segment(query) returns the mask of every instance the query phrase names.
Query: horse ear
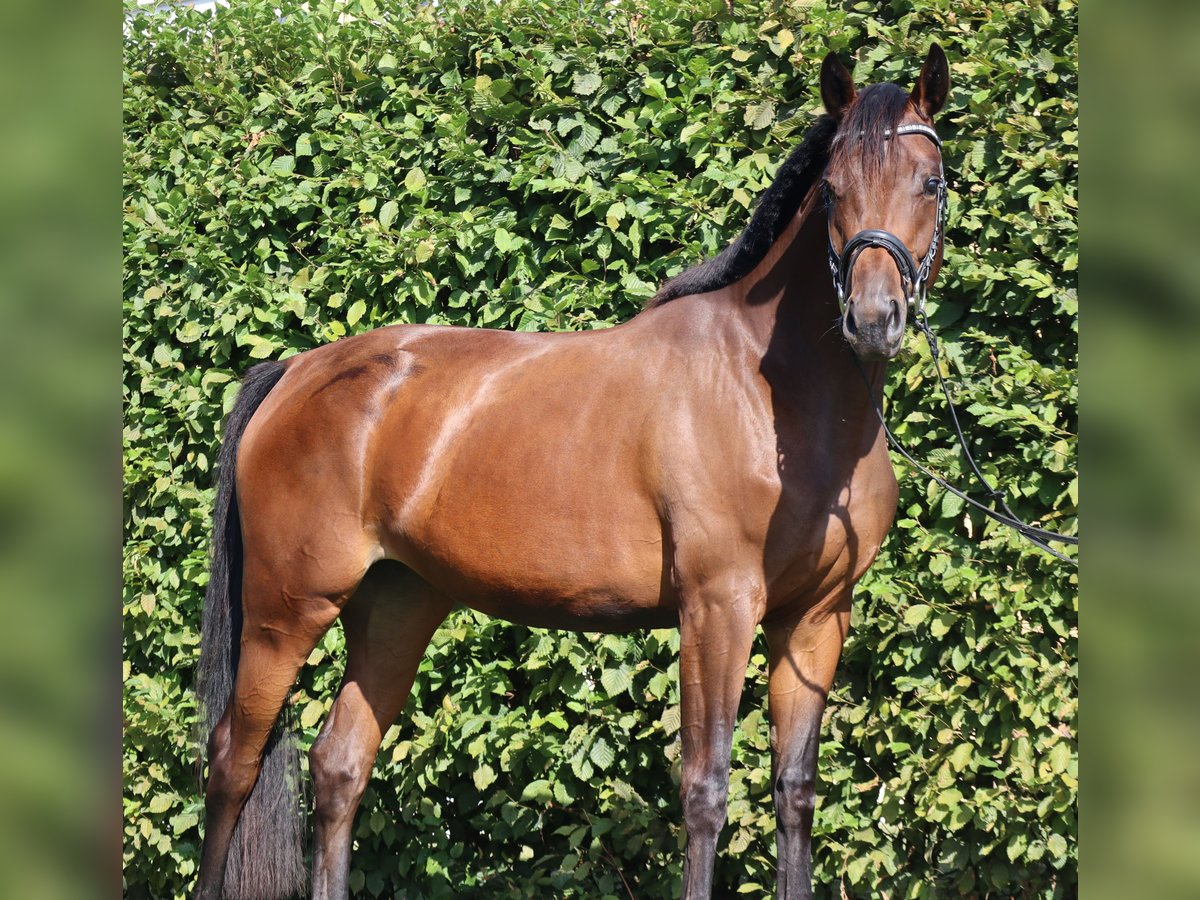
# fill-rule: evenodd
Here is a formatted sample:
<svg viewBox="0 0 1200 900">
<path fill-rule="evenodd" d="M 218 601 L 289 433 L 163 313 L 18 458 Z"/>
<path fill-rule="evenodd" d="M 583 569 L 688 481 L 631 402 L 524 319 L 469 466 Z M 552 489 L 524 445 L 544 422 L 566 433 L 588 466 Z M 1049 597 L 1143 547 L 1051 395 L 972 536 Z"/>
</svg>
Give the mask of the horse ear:
<svg viewBox="0 0 1200 900">
<path fill-rule="evenodd" d="M 851 74 L 834 52 L 829 52 L 823 60 L 820 77 L 820 88 L 823 103 L 827 112 L 836 119 L 840 118 L 845 109 L 854 99 L 856 94 Z"/>
<path fill-rule="evenodd" d="M 949 69 L 944 50 L 936 42 L 931 46 L 911 95 L 911 102 L 921 114 L 931 120 L 944 104 L 949 90 Z"/>
</svg>

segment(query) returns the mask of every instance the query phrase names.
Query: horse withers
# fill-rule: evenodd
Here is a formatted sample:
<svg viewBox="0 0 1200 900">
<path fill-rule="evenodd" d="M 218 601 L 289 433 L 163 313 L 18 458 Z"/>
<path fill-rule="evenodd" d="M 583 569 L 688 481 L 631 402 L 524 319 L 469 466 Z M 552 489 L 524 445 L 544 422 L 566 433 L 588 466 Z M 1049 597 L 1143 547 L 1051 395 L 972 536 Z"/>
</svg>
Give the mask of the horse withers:
<svg viewBox="0 0 1200 900">
<path fill-rule="evenodd" d="M 753 637 L 761 625 L 770 650 L 769 696 L 778 846 L 778 896 L 792 900 L 811 897 L 810 845 L 821 717 L 849 622 L 852 589 L 873 560 L 894 518 L 897 486 L 873 403 L 881 399 L 886 363 L 900 348 L 909 304 L 919 303 L 940 265 L 944 186 L 934 118 L 949 90 L 946 57 L 934 44 L 911 92 L 886 83 L 856 91 L 850 74 L 832 53 L 822 63 L 820 86 L 825 108 L 764 193 L 745 231 L 719 255 L 667 282 L 639 315 L 611 330 L 541 334 L 413 325 L 385 327 L 250 370 L 226 425 L 216 497 L 212 575 L 205 600 L 199 685 L 211 729 L 200 899 L 286 897 L 306 888 L 293 743 L 269 739 L 298 672 L 325 631 L 341 617 L 348 651 L 343 685 L 310 755 L 315 804 L 312 897 L 347 898 L 352 821 L 384 732 L 402 711 L 428 641 L 456 602 L 517 623 L 589 631 L 679 627 L 683 812 L 687 835 L 682 894 L 688 900 L 710 897 L 716 844 L 725 820 L 732 733 Z"/>
</svg>

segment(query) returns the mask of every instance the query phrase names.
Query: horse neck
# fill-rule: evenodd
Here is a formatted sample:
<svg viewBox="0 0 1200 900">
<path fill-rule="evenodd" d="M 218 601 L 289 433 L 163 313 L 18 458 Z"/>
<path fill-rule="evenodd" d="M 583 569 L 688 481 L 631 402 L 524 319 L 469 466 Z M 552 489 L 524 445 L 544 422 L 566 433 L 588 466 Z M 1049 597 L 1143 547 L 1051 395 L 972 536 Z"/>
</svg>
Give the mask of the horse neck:
<svg viewBox="0 0 1200 900">
<path fill-rule="evenodd" d="M 789 397 L 811 415 L 837 407 L 838 419 L 853 428 L 856 424 L 874 433 L 879 427 L 872 403 L 880 404 L 886 372 L 886 363 L 858 363 L 841 333 L 840 313 L 828 266 L 827 247 L 827 218 L 819 192 L 813 190 L 760 263 L 740 281 L 730 286 L 726 300 L 749 340 L 756 342 L 755 355 L 762 360 L 760 370 L 776 397 Z"/>
</svg>

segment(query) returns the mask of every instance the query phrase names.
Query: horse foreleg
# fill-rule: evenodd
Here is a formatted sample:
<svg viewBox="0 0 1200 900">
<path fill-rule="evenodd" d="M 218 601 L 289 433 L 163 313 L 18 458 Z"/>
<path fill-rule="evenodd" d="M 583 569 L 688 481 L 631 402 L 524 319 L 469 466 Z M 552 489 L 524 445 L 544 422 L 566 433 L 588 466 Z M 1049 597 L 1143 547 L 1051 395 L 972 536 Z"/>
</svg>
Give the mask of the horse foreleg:
<svg viewBox="0 0 1200 900">
<path fill-rule="evenodd" d="M 716 847 L 726 816 L 732 735 L 757 619 L 755 604 L 761 595 L 752 582 L 731 578 L 709 582 L 689 595 L 686 591 L 681 602 L 680 676 L 682 756 L 681 798 L 687 837 L 682 900 L 705 900 L 711 896 Z"/>
<path fill-rule="evenodd" d="M 348 880 L 354 816 L 367 783 L 384 732 L 403 710 L 429 639 L 450 610 L 452 603 L 397 563 L 377 563 L 341 615 L 346 633 L 347 665 L 339 695 L 309 755 L 315 802 L 315 837 L 312 887 L 314 900 L 344 900 L 350 896 Z"/>
<path fill-rule="evenodd" d="M 819 739 L 824 707 L 849 624 L 849 596 L 815 615 L 764 626 L 770 650 L 769 702 L 773 758 L 773 789 L 777 822 L 777 897 L 781 900 L 808 900 L 812 897 L 811 834 L 814 812 Z"/>
</svg>

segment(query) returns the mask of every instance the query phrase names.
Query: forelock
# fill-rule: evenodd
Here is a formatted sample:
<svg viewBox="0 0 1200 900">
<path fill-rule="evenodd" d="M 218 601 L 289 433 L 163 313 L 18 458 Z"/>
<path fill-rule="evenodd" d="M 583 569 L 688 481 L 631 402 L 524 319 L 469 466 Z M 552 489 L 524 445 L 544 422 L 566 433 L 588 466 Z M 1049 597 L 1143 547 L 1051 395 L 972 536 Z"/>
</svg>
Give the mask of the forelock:
<svg viewBox="0 0 1200 900">
<path fill-rule="evenodd" d="M 848 164 L 857 157 L 858 165 L 867 176 L 879 175 L 889 144 L 888 132 L 900 124 L 909 106 L 910 94 L 895 84 L 884 83 L 867 86 L 859 93 L 843 118 L 832 144 L 831 162 L 836 165 Z"/>
</svg>

